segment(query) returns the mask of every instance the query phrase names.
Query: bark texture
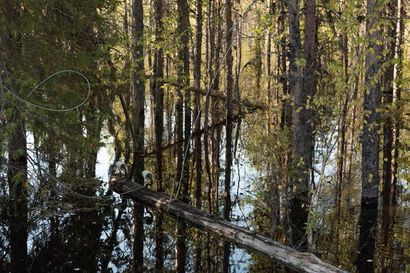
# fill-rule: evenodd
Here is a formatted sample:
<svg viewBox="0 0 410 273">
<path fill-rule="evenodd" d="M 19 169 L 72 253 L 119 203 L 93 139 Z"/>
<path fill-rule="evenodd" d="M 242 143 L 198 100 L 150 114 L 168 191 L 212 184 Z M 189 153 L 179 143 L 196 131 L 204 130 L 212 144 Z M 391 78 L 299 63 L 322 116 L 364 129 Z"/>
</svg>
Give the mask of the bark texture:
<svg viewBox="0 0 410 273">
<path fill-rule="evenodd" d="M 374 272 L 374 253 L 377 222 L 378 194 L 378 187 L 380 178 L 379 173 L 379 137 L 378 133 L 379 127 L 379 115 L 377 111 L 380 101 L 380 93 L 381 85 L 379 72 L 381 64 L 381 53 L 382 49 L 381 36 L 381 27 L 377 26 L 381 13 L 381 4 L 376 0 L 369 0 L 367 3 L 367 18 L 366 23 L 368 47 L 367 53 L 365 57 L 365 64 L 366 68 L 365 77 L 365 91 L 363 105 L 364 112 L 362 134 L 362 171 L 361 176 L 362 184 L 361 203 L 359 223 L 359 236 L 358 255 L 356 263 L 359 273 L 370 273 Z"/>
<path fill-rule="evenodd" d="M 133 37 L 133 42 L 132 55 L 135 68 L 132 73 L 133 93 L 133 126 L 135 137 L 132 175 L 137 183 L 143 185 L 144 181 L 142 174 L 144 167 L 144 125 L 145 115 L 144 110 L 145 94 L 144 71 L 143 33 L 144 29 L 143 20 L 143 0 L 134 0 L 133 5 L 133 27 L 132 31 Z M 144 207 L 136 203 L 134 205 L 134 231 L 133 254 L 133 272 L 136 273 L 144 272 L 143 261 L 143 243 L 144 239 L 143 216 Z"/>
</svg>

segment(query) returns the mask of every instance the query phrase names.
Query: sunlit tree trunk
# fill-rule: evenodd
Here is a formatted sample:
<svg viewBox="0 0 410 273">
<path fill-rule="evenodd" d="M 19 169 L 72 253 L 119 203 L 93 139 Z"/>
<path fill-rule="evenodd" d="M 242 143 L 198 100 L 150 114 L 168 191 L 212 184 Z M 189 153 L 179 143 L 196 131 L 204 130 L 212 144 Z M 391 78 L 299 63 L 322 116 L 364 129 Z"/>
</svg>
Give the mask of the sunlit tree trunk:
<svg viewBox="0 0 410 273">
<path fill-rule="evenodd" d="M 144 180 L 142 176 L 142 172 L 144 168 L 144 125 L 145 115 L 144 111 L 145 95 L 144 70 L 143 30 L 144 32 L 143 17 L 144 17 L 142 0 L 133 0 L 132 17 L 133 17 L 132 38 L 132 58 L 134 65 L 132 72 L 133 107 L 132 116 L 133 114 L 133 127 L 135 143 L 134 142 L 133 165 L 132 174 L 136 183 L 140 184 L 144 184 Z M 143 216 L 144 207 L 134 202 L 134 211 L 133 215 L 134 219 L 133 254 L 133 272 L 135 273 L 144 272 L 143 261 L 143 245 L 144 239 Z"/>
<path fill-rule="evenodd" d="M 214 0 L 208 0 L 207 5 L 207 26 L 206 37 L 207 57 L 206 61 L 208 77 L 208 83 L 207 87 L 209 92 L 211 92 L 213 85 L 214 72 L 213 67 L 213 58 L 215 50 L 215 35 L 213 19 L 212 20 Z M 209 133 L 207 129 L 210 119 L 209 115 L 210 111 L 210 97 L 206 96 L 205 100 L 204 121 L 204 126 L 205 130 L 204 135 L 204 150 L 205 168 L 207 176 L 207 186 L 208 184 L 207 197 L 208 209 L 209 213 L 213 212 L 212 198 L 213 186 L 213 177 L 211 171 L 211 163 L 209 150 L 210 150 L 209 144 L 210 142 Z M 212 261 L 211 257 L 212 253 L 211 240 L 211 236 L 208 231 L 206 239 L 206 269 L 208 272 L 212 272 Z"/>
</svg>

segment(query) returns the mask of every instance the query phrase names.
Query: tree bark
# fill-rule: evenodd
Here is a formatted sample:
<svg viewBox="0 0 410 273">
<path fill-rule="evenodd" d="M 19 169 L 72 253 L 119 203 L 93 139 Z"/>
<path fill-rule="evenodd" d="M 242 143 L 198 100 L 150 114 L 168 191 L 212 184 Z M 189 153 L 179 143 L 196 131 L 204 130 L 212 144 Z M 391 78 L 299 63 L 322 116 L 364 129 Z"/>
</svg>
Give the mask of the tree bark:
<svg viewBox="0 0 410 273">
<path fill-rule="evenodd" d="M 8 171 L 7 175 L 9 184 L 9 200 L 10 246 L 11 268 L 11 273 L 20 273 L 27 272 L 27 243 L 28 235 L 27 212 L 27 198 L 28 194 L 27 167 L 26 132 L 24 122 L 17 110 L 18 109 L 14 109 L 13 117 L 11 123 L 16 125 L 9 138 L 8 147 Z"/>
<path fill-rule="evenodd" d="M 390 258 L 393 246 L 390 239 L 393 234 L 395 210 L 395 187 L 393 177 L 397 174 L 394 174 L 395 169 L 393 160 L 394 156 L 394 142 L 398 140 L 394 136 L 394 115 L 392 111 L 392 107 L 394 102 L 395 92 L 394 88 L 395 72 L 395 65 L 390 63 L 398 52 L 400 46 L 396 31 L 397 27 L 400 22 L 392 23 L 386 26 L 386 32 L 387 40 L 386 47 L 389 51 L 385 59 L 387 67 L 383 76 L 383 82 L 384 88 L 383 97 L 384 115 L 383 138 L 383 147 L 382 198 L 382 215 L 381 232 L 382 236 L 381 241 L 381 252 L 379 256 L 381 257 L 381 272 L 386 273 L 392 271 Z M 392 0 L 387 3 L 387 16 L 400 18 L 401 1 Z"/>
<path fill-rule="evenodd" d="M 232 46 L 233 27 L 232 16 L 232 4 L 231 0 L 226 0 L 225 5 L 226 31 L 226 80 L 226 140 L 225 163 L 224 200 L 224 211 L 223 216 L 226 221 L 230 221 L 231 207 L 231 193 L 230 195 L 231 187 L 232 165 L 232 152 L 233 130 L 233 124 L 232 120 L 233 116 L 233 105 L 232 101 L 233 91 L 233 78 L 232 69 L 233 65 Z M 225 240 L 223 248 L 223 272 L 228 273 L 230 266 L 229 259 L 230 261 L 230 243 Z"/>
<path fill-rule="evenodd" d="M 153 89 L 153 94 L 155 107 L 154 112 L 155 142 L 155 150 L 157 190 L 162 193 L 163 189 L 163 167 L 162 144 L 164 124 L 164 92 L 163 88 L 164 66 L 164 54 L 162 46 L 155 51 L 154 62 L 154 73 L 155 79 Z M 155 245 L 155 259 L 156 257 L 155 268 L 156 272 L 162 272 L 163 270 L 164 259 L 163 248 L 164 239 L 163 228 L 163 217 L 162 213 L 158 213 L 156 224 Z M 163 8 L 164 2 L 161 0 L 155 0 L 155 37 L 157 44 L 161 44 L 163 41 Z"/>
<path fill-rule="evenodd" d="M 299 10 L 297 0 L 289 0 L 290 52 L 290 80 L 289 85 L 295 105 L 292 111 L 292 128 L 293 172 L 294 176 L 291 179 L 290 219 L 291 231 L 291 242 L 293 246 L 301 250 L 307 250 L 306 223 L 308 219 L 310 173 L 312 168 L 312 148 L 313 144 L 312 131 L 312 123 L 311 119 L 313 115 L 312 107 L 308 107 L 312 102 L 315 87 L 316 51 L 316 4 L 315 0 L 309 0 L 305 1 L 305 18 L 304 55 L 301 48 L 299 22 Z M 305 59 L 304 70 L 299 63 L 301 57 Z"/>
<path fill-rule="evenodd" d="M 359 222 L 359 236 L 358 255 L 356 263 L 359 273 L 370 273 L 374 272 L 374 260 L 375 236 L 377 225 L 378 193 L 378 187 L 380 178 L 379 173 L 379 138 L 378 134 L 379 126 L 379 115 L 377 111 L 379 105 L 381 84 L 379 78 L 380 62 L 382 47 L 380 43 L 382 35 L 380 27 L 376 25 L 381 15 L 382 4 L 376 0 L 368 0 L 367 5 L 367 14 L 366 27 L 368 35 L 367 39 L 368 43 L 368 49 L 365 58 L 366 73 L 365 74 L 365 91 L 363 105 L 364 112 L 362 134 L 362 171 L 361 175 L 362 185 L 361 202 Z"/>
<path fill-rule="evenodd" d="M 202 0 L 196 0 L 196 30 L 195 53 L 194 82 L 195 88 L 200 89 L 201 85 L 202 46 L 202 12 L 203 4 Z M 202 150 L 201 135 L 197 135 L 195 138 L 195 144 L 194 151 L 196 175 L 195 182 L 195 200 L 196 208 L 201 209 L 202 205 Z M 201 257 L 202 255 L 202 244 L 201 235 L 198 231 L 196 234 L 195 257 L 195 272 L 200 272 L 202 267 Z M 194 127 L 194 131 L 199 131 L 201 126 L 201 96 L 198 91 L 195 95 Z"/>
<path fill-rule="evenodd" d="M 189 8 L 187 0 L 177 0 L 178 15 L 177 24 L 179 39 L 178 62 L 177 68 L 179 89 L 177 87 L 177 104 L 176 108 L 177 120 L 177 133 L 176 133 L 178 140 L 182 140 L 184 138 L 187 140 L 190 138 L 191 130 L 191 100 L 190 93 L 185 91 L 184 87 L 189 85 L 189 41 L 190 37 L 189 14 Z M 189 149 L 190 141 L 185 141 L 184 143 L 184 147 L 177 147 L 177 184 L 178 182 L 177 194 L 179 194 L 179 189 L 182 189 L 181 200 L 187 203 L 189 202 L 188 192 L 189 170 Z M 186 226 L 184 222 L 178 221 L 177 226 L 177 232 L 176 253 L 177 257 L 176 264 L 176 271 L 179 273 L 185 272 L 187 254 L 186 237 Z M 182 109 L 184 103 L 184 112 Z M 183 124 L 183 118 L 184 120 L 184 127 Z"/>
<path fill-rule="evenodd" d="M 134 0 L 132 12 L 133 16 L 132 39 L 132 58 L 136 68 L 132 71 L 133 103 L 133 126 L 135 137 L 133 160 L 133 164 L 132 175 L 137 183 L 143 185 L 144 181 L 142 174 L 144 167 L 144 126 L 145 116 L 144 109 L 145 99 L 144 64 L 143 35 L 144 30 L 143 19 L 143 0 Z M 133 212 L 134 218 L 133 267 L 133 272 L 136 273 L 144 272 L 143 259 L 143 245 L 144 239 L 143 216 L 144 207 L 139 204 L 135 203 Z"/>
</svg>

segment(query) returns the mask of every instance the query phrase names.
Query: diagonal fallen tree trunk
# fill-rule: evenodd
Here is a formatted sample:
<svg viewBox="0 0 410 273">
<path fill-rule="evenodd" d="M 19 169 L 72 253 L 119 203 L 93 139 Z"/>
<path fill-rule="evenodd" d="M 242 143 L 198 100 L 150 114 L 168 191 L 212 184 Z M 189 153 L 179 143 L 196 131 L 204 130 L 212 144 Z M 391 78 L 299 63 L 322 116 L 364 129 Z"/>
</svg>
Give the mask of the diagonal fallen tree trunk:
<svg viewBox="0 0 410 273">
<path fill-rule="evenodd" d="M 323 262 L 313 254 L 300 252 L 276 241 L 240 227 L 204 212 L 178 200 L 171 200 L 169 196 L 151 190 L 128 179 L 118 179 L 111 181 L 110 187 L 116 192 L 141 204 L 175 216 L 188 222 L 199 229 L 211 232 L 218 235 L 251 251 L 260 253 L 272 259 L 289 268 L 299 272 L 310 273 L 346 273 L 348 272 Z"/>
</svg>

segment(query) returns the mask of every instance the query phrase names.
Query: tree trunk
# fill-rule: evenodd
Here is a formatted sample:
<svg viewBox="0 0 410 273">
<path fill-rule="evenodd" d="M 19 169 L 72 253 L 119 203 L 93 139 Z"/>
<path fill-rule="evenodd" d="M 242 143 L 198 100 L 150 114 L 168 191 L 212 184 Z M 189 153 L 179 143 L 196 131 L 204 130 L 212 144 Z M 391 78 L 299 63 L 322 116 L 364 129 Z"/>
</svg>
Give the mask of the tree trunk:
<svg viewBox="0 0 410 273">
<path fill-rule="evenodd" d="M 394 154 L 394 142 L 398 140 L 394 136 L 394 115 L 391 111 L 394 99 L 395 92 L 394 88 L 395 72 L 395 65 L 389 62 L 393 59 L 398 52 L 399 47 L 396 30 L 397 26 L 400 22 L 399 21 L 395 24 L 391 23 L 386 26 L 386 31 L 387 41 L 386 48 L 390 49 L 386 57 L 387 67 L 384 73 L 383 83 L 384 85 L 383 99 L 384 111 L 383 142 L 383 163 L 382 182 L 382 215 L 381 232 L 382 236 L 381 241 L 381 252 L 379 256 L 381 257 L 381 272 L 386 273 L 391 271 L 391 259 L 388 258 L 391 256 L 393 246 L 390 240 L 393 234 L 395 210 L 395 188 L 393 176 L 395 176 L 394 171 L 394 164 L 393 160 Z M 401 1 L 392 0 L 387 3 L 387 16 L 400 18 Z"/>
<path fill-rule="evenodd" d="M 136 183 L 143 185 L 144 184 L 144 180 L 142 176 L 142 172 L 144 169 L 144 124 L 145 117 L 144 108 L 145 99 L 144 66 L 143 35 L 144 28 L 143 21 L 143 0 L 134 0 L 133 5 L 133 12 L 132 45 L 132 58 L 136 68 L 132 71 L 133 103 L 133 129 L 135 136 L 133 159 L 133 164 L 132 175 Z M 133 258 L 133 272 L 136 273 L 144 272 L 143 261 L 143 245 L 144 239 L 143 216 L 144 207 L 136 203 L 134 205 L 134 227 Z"/>
<path fill-rule="evenodd" d="M 177 117 L 177 137 L 180 141 L 185 137 L 184 147 L 178 147 L 177 158 L 177 184 L 178 182 L 177 196 L 179 193 L 179 189 L 182 189 L 181 200 L 187 203 L 189 202 L 188 190 L 189 172 L 189 151 L 191 128 L 191 108 L 190 93 L 178 88 L 177 93 L 178 94 L 177 103 L 178 109 L 176 109 Z M 177 67 L 178 79 L 178 84 L 183 87 L 189 86 L 189 41 L 190 37 L 189 14 L 189 8 L 187 0 L 178 0 L 177 3 L 178 13 L 178 17 L 177 21 L 179 38 L 178 63 Z M 186 240 L 186 225 L 183 221 L 178 221 L 177 226 L 177 232 L 176 253 L 177 251 L 176 271 L 179 273 L 185 272 L 187 251 Z M 185 113 L 184 124 L 184 129 L 183 126 L 183 112 Z M 184 102 L 184 112 L 182 108 Z"/>
<path fill-rule="evenodd" d="M 233 105 L 232 101 L 233 91 L 233 79 L 232 68 L 233 64 L 232 47 L 232 34 L 233 30 L 232 13 L 232 4 L 231 0 L 226 0 L 225 5 L 226 27 L 226 71 L 227 69 L 226 76 L 226 144 L 225 159 L 224 204 L 224 211 L 223 216 L 226 221 L 230 221 L 231 207 L 231 193 L 230 195 L 231 187 L 232 165 L 232 152 L 233 130 L 233 124 L 232 120 L 233 114 Z M 230 242 L 225 241 L 223 246 L 224 250 L 223 259 L 223 273 L 229 273 L 230 247 Z"/>
<path fill-rule="evenodd" d="M 154 111 L 155 143 L 156 176 L 157 186 L 157 190 L 162 193 L 163 189 L 163 167 L 162 144 L 164 125 L 164 93 L 163 86 L 164 54 L 162 46 L 155 51 L 154 62 L 154 73 L 155 79 L 153 89 L 153 94 L 155 107 Z M 164 239 L 163 228 L 163 217 L 162 213 L 159 213 L 156 220 L 155 249 L 155 259 L 156 257 L 155 268 L 156 272 L 162 272 L 163 270 L 164 259 L 163 248 Z M 162 43 L 163 39 L 162 34 L 163 36 L 163 8 L 164 2 L 161 0 L 155 0 L 155 35 L 157 44 Z"/>
<path fill-rule="evenodd" d="M 277 66 L 278 68 L 277 73 L 280 75 L 287 75 L 288 70 L 287 63 L 287 57 L 291 54 L 287 54 L 287 41 L 285 33 L 285 26 L 286 18 L 285 3 L 287 2 L 280 1 L 280 14 L 277 21 L 278 31 L 282 36 L 280 43 L 277 44 L 276 49 L 279 55 L 278 56 Z M 290 91 L 286 77 L 284 76 L 279 78 L 279 82 L 282 87 L 282 99 L 281 114 L 280 127 L 282 130 L 286 128 L 290 127 L 292 115 L 291 114 L 291 106 L 290 101 L 288 97 Z M 286 164 L 284 167 L 287 168 Z"/>
<path fill-rule="evenodd" d="M 202 12 L 203 4 L 202 0 L 196 0 L 196 27 L 195 56 L 194 79 L 194 87 L 200 90 L 201 84 L 202 46 Z M 201 203 L 202 193 L 202 150 L 201 135 L 197 135 L 195 138 L 195 145 L 194 150 L 196 171 L 195 188 L 195 200 L 196 208 L 201 209 L 202 205 Z M 202 267 L 202 262 L 201 264 L 202 256 L 202 243 L 201 234 L 196 232 L 195 259 L 195 263 L 194 267 L 196 272 L 200 272 Z M 195 102 L 194 121 L 195 131 L 199 131 L 201 126 L 201 97 L 198 91 L 195 95 Z"/>
<path fill-rule="evenodd" d="M 10 246 L 11 268 L 11 273 L 22 273 L 27 272 L 27 241 L 28 237 L 27 216 L 27 198 L 28 194 L 27 167 L 26 134 L 24 122 L 17 109 L 13 109 L 13 117 L 10 122 L 16 126 L 9 137 L 8 150 L 8 171 L 7 175 L 9 184 L 9 200 Z"/>
<path fill-rule="evenodd" d="M 376 26 L 381 15 L 382 4 L 377 2 L 377 0 L 368 0 L 367 5 L 367 18 L 366 23 L 368 47 L 365 59 L 366 70 L 365 77 L 365 91 L 363 105 L 364 112 L 362 134 L 362 172 L 361 176 L 362 184 L 361 203 L 359 223 L 359 242 L 358 246 L 359 252 L 356 263 L 359 273 L 370 273 L 374 272 L 374 260 L 375 236 L 377 225 L 378 193 L 379 177 L 379 138 L 378 133 L 379 115 L 377 111 L 379 105 L 381 84 L 378 74 L 381 66 L 380 62 L 382 47 L 379 43 L 381 40 L 381 31 L 380 26 Z"/>
<path fill-rule="evenodd" d="M 312 131 L 312 124 L 311 117 L 313 116 L 312 109 L 309 105 L 312 101 L 315 87 L 316 49 L 316 4 L 315 0 L 309 0 L 305 1 L 305 22 L 304 51 L 305 65 L 302 79 L 302 68 L 297 62 L 302 56 L 300 37 L 298 6 L 297 0 L 289 0 L 290 52 L 290 81 L 289 85 L 295 105 L 292 111 L 292 138 L 293 160 L 293 176 L 291 180 L 290 221 L 291 227 L 291 242 L 293 246 L 301 250 L 307 250 L 306 224 L 308 219 L 309 193 L 310 174 L 312 167 L 312 148 L 313 144 Z"/>
</svg>

